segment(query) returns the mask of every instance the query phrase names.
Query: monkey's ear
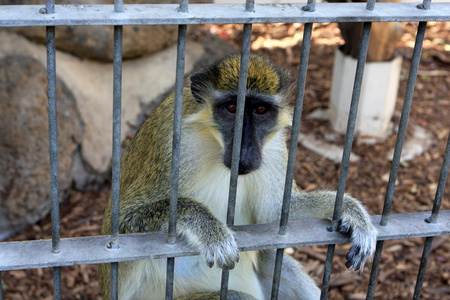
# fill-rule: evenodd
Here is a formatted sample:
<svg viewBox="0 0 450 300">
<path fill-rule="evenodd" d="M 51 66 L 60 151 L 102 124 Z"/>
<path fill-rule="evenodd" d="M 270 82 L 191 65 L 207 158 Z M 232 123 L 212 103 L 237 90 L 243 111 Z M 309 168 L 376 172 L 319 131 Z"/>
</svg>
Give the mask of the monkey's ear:
<svg viewBox="0 0 450 300">
<path fill-rule="evenodd" d="M 209 81 L 207 75 L 203 72 L 198 72 L 200 73 L 195 73 L 190 77 L 191 83 L 191 91 L 193 96 L 196 100 L 199 103 L 203 103 L 205 102 L 204 98 L 206 90 L 209 88 Z"/>
</svg>

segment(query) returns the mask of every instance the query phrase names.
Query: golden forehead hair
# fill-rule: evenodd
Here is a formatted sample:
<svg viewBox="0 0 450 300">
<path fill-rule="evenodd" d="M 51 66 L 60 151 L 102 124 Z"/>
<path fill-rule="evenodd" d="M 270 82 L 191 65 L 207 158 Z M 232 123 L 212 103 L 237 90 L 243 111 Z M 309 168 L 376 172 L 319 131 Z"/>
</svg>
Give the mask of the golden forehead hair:
<svg viewBox="0 0 450 300">
<path fill-rule="evenodd" d="M 283 76 L 282 71 L 266 58 L 259 56 L 251 55 L 249 59 L 249 63 L 247 85 L 247 89 L 250 90 L 265 94 L 274 95 L 280 91 L 280 84 L 281 76 Z M 217 90 L 224 92 L 229 91 L 237 91 L 238 87 L 241 55 L 232 55 L 220 61 L 210 71 L 216 76 L 212 76 L 214 82 L 213 82 Z"/>
</svg>

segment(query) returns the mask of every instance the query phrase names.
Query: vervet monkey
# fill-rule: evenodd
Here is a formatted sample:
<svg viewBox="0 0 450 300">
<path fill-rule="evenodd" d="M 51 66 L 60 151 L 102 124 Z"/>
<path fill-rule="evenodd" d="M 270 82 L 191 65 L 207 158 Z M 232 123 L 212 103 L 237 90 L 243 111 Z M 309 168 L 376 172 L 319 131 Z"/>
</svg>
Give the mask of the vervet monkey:
<svg viewBox="0 0 450 300">
<path fill-rule="evenodd" d="M 237 299 L 269 299 L 274 262 L 274 251 L 249 251 L 239 253 L 232 231 L 225 224 L 226 219 L 236 103 L 240 65 L 240 55 L 233 55 L 224 58 L 208 68 L 191 76 L 191 87 L 184 89 L 177 220 L 177 235 L 203 255 L 175 258 L 174 298 L 187 299 L 215 299 L 220 289 L 222 268 L 230 268 L 229 288 Z M 249 61 L 246 99 L 236 204 L 235 225 L 279 222 L 281 211 L 287 160 L 286 129 L 291 123 L 293 109 L 290 97 L 291 85 L 290 75 L 265 58 L 252 55 Z M 120 222 L 120 233 L 130 233 L 168 230 L 174 96 L 172 95 L 162 102 L 140 129 L 123 154 L 121 162 Z M 166 259 L 119 262 L 119 299 L 165 299 Z M 353 244 L 347 256 L 347 268 L 358 270 L 375 249 L 377 232 L 360 202 L 347 195 L 344 199 L 339 231 L 350 234 Z M 294 183 L 289 220 L 332 219 L 336 193 L 328 190 L 301 194 Z M 280 299 L 318 299 L 319 290 L 311 278 L 303 272 L 300 264 L 286 255 L 284 260 L 280 288 Z M 99 265 L 99 276 L 103 295 L 109 299 L 109 264 Z M 103 220 L 102 234 L 110 234 L 111 201 L 109 201 Z"/>
</svg>

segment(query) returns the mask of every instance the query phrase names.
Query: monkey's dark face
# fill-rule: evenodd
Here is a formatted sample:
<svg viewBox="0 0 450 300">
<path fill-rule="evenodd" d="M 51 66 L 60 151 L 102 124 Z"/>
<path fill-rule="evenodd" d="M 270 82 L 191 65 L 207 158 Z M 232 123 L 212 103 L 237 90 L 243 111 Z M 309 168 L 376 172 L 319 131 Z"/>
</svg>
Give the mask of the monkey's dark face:
<svg viewBox="0 0 450 300">
<path fill-rule="evenodd" d="M 273 97 L 265 95 L 250 96 L 246 96 L 246 102 L 244 112 L 243 131 L 239 164 L 239 175 L 247 174 L 259 168 L 262 162 L 262 148 L 268 137 L 274 130 L 276 126 L 279 109 Z M 214 120 L 218 126 L 223 138 L 224 144 L 224 152 L 223 161 L 226 166 L 231 169 L 231 164 L 234 134 L 235 119 L 236 113 L 236 95 L 230 94 L 217 99 L 214 106 Z"/>
</svg>

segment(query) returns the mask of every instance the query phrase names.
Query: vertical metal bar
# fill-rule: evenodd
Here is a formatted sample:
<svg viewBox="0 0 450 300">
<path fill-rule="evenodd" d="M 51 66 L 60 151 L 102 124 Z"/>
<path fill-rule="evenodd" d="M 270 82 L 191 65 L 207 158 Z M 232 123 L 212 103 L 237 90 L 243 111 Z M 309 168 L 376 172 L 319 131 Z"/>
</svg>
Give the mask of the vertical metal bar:
<svg viewBox="0 0 450 300">
<path fill-rule="evenodd" d="M 423 3 L 417 5 L 417 8 L 425 10 L 430 10 L 431 6 L 431 0 L 423 0 Z"/>
<path fill-rule="evenodd" d="M 393 197 L 396 180 L 400 163 L 402 149 L 406 133 L 406 129 L 411 106 L 412 100 L 417 74 L 426 27 L 427 22 L 420 22 L 418 28 L 416 39 L 407 85 L 404 103 L 395 147 L 394 152 L 392 165 L 388 184 L 382 216 L 380 225 L 385 226 L 387 224 Z"/>
<path fill-rule="evenodd" d="M 447 179 L 450 166 L 450 134 L 449 134 L 443 162 L 440 175 L 437 189 L 434 202 L 432 211 L 432 215 L 424 221 L 430 223 L 436 223 L 438 218 L 441 203 Z"/>
<path fill-rule="evenodd" d="M 175 94 L 174 113 L 173 136 L 172 164 L 171 175 L 170 209 L 168 243 L 173 245 L 176 241 L 176 221 L 177 215 L 178 193 L 179 170 L 180 148 L 181 130 L 182 108 L 183 95 L 184 75 L 185 63 L 186 37 L 187 25 L 179 25 L 178 31 L 177 54 L 176 73 Z M 166 299 L 173 299 L 174 262 L 174 258 L 168 258 L 167 262 L 166 289 Z"/>
<path fill-rule="evenodd" d="M 120 188 L 120 176 L 121 120 L 121 107 L 122 85 L 122 50 L 123 26 L 114 26 L 114 43 L 113 66 L 113 142 L 112 165 L 112 192 L 111 227 L 111 241 L 109 245 L 109 249 L 119 249 L 119 210 Z M 118 299 L 118 263 L 111 263 L 110 276 L 111 281 L 110 282 L 111 299 Z"/>
<path fill-rule="evenodd" d="M 112 202 L 111 225 L 112 228 L 111 233 L 111 248 L 116 250 L 119 246 L 119 208 L 120 186 L 120 151 L 121 143 L 120 145 L 121 129 L 121 107 L 122 85 L 122 26 L 114 26 L 114 51 L 113 82 L 113 142 L 112 165 Z"/>
<path fill-rule="evenodd" d="M 373 11 L 374 9 L 376 0 L 367 0 L 366 9 L 366 10 Z"/>
<path fill-rule="evenodd" d="M 110 276 L 111 280 L 110 285 L 110 299 L 113 300 L 117 300 L 118 298 L 118 263 L 116 262 L 112 262 L 110 265 Z"/>
<path fill-rule="evenodd" d="M 115 0 L 114 3 L 114 11 L 118 13 L 120 13 L 124 11 L 123 6 L 123 0 Z"/>
<path fill-rule="evenodd" d="M 443 162 L 440 175 L 432 211 L 432 215 L 428 218 L 425 219 L 426 222 L 431 223 L 435 223 L 437 222 L 440 206 L 444 191 L 447 179 L 450 166 L 450 134 L 449 134 Z M 414 292 L 413 299 L 416 300 L 420 299 L 421 293 L 426 271 L 428 260 L 430 254 L 433 237 L 427 237 L 425 241 L 424 247 L 416 283 Z"/>
<path fill-rule="evenodd" d="M 429 256 L 430 255 L 433 238 L 434 237 L 427 237 L 425 241 L 423 252 L 421 259 L 421 263 L 420 265 L 417 279 L 414 292 L 413 297 L 414 300 L 419 300 L 420 298 L 421 293 L 424 280 Z"/>
<path fill-rule="evenodd" d="M 304 29 L 300 63 L 297 84 L 297 88 L 296 99 L 294 109 L 293 121 L 291 131 L 291 137 L 289 149 L 289 154 L 287 164 L 287 170 L 285 180 L 285 184 L 279 233 L 282 235 L 286 234 L 286 229 L 289 213 L 289 206 L 291 198 L 293 179 L 298 141 L 298 137 L 300 130 L 301 117 L 305 87 L 307 69 L 310 49 L 312 28 L 313 23 L 306 23 Z"/>
<path fill-rule="evenodd" d="M 56 87 L 56 59 L 55 36 L 55 27 L 51 26 L 46 27 L 47 59 L 47 76 L 48 84 L 47 88 L 48 100 L 48 113 L 49 135 L 50 174 L 51 197 L 52 246 L 52 253 L 57 254 L 61 253 L 60 243 L 59 188 L 58 152 L 57 135 L 57 110 Z M 61 299 L 61 273 L 59 267 L 53 268 L 54 290 L 54 299 Z"/>
<path fill-rule="evenodd" d="M 293 178 L 295 167 L 296 154 L 301 121 L 301 115 L 302 111 L 306 79 L 310 48 L 311 43 L 312 23 L 306 23 L 304 29 L 298 77 L 297 82 L 297 88 L 296 99 L 294 109 L 293 121 L 291 131 L 291 136 L 285 183 L 279 233 L 281 235 L 285 235 L 288 220 L 291 196 L 292 196 L 292 190 Z M 273 282 L 272 286 L 271 299 L 277 299 L 278 295 L 281 272 L 284 249 L 282 248 L 277 249 L 275 262 Z"/>
<path fill-rule="evenodd" d="M 182 12 L 188 12 L 188 7 L 189 1 L 187 0 L 180 0 L 180 4 L 179 11 Z"/>
<path fill-rule="evenodd" d="M 46 0 L 45 14 L 46 13 L 51 14 L 55 13 L 55 0 Z"/>
<path fill-rule="evenodd" d="M 370 275 L 368 287 L 366 295 L 366 299 L 373 299 L 374 294 L 375 290 L 376 281 L 378 276 L 379 267 L 381 260 L 381 256 L 384 243 L 384 241 L 377 241 L 376 249 L 373 260 L 372 265 L 371 273 Z"/>
<path fill-rule="evenodd" d="M 52 253 L 60 253 L 60 238 L 59 215 L 59 188 L 58 165 L 57 125 L 56 79 L 56 61 L 55 38 L 55 27 L 46 27 L 47 49 L 47 71 L 48 85 L 47 89 L 48 97 L 48 111 L 49 133 L 50 170 L 51 197 L 52 209 L 51 217 L 52 223 Z"/>
<path fill-rule="evenodd" d="M 422 48 L 427 22 L 419 22 L 409 75 L 407 85 L 400 123 L 392 163 L 385 199 L 380 225 L 385 226 L 387 225 L 394 194 L 395 184 L 398 173 L 403 145 L 406 134 L 406 130 L 415 84 Z M 376 249 L 369 282 L 366 298 L 368 300 L 373 299 L 380 264 L 383 245 L 383 241 L 378 241 Z"/>
<path fill-rule="evenodd" d="M 241 53 L 241 57 L 239 79 L 237 101 L 233 142 L 232 159 L 231 166 L 230 183 L 227 216 L 227 226 L 233 227 L 234 223 L 235 210 L 239 164 L 243 126 L 243 122 L 246 94 L 248 69 L 250 52 L 251 36 L 252 24 L 244 24 L 244 28 L 243 33 L 244 33 Z M 228 287 L 229 270 L 223 269 L 222 273 L 221 290 L 221 299 L 223 300 L 227 299 Z"/>
<path fill-rule="evenodd" d="M 369 41 L 371 26 L 370 21 L 363 24 L 363 31 L 361 41 L 360 50 L 358 58 L 354 83 L 350 108 L 343 154 L 339 178 L 336 200 L 333 217 L 332 230 L 337 231 L 338 224 L 341 214 L 342 202 L 344 194 L 347 176 L 350 157 L 353 140 L 357 112 L 363 76 Z"/>
<path fill-rule="evenodd" d="M 271 299 L 274 300 L 278 299 L 279 288 L 280 282 L 281 273 L 283 260 L 284 250 L 284 248 L 278 248 L 276 252 L 275 262 L 273 279 L 271 295 Z"/>
<path fill-rule="evenodd" d="M 307 5 L 302 7 L 302 10 L 305 11 L 314 12 L 315 10 L 315 8 L 316 0 L 308 0 L 307 3 Z"/>
<path fill-rule="evenodd" d="M 246 0 L 246 6 L 245 11 L 248 12 L 253 12 L 254 8 L 254 4 L 255 0 Z"/>
<path fill-rule="evenodd" d="M 53 270 L 54 291 L 54 299 L 57 300 L 61 300 L 62 291 L 61 290 L 61 268 L 59 267 L 54 267 Z"/>
<path fill-rule="evenodd" d="M 341 212 L 343 199 L 348 171 L 349 162 L 353 140 L 355 126 L 359 99 L 361 88 L 364 69 L 367 53 L 371 27 L 371 22 L 366 22 L 363 26 L 362 38 L 361 39 L 360 50 L 358 58 L 354 83 L 350 108 L 343 154 L 338 185 L 331 229 L 333 231 L 337 231 L 338 227 L 338 223 L 341 216 Z M 321 299 L 326 299 L 327 297 L 331 272 L 331 268 L 335 246 L 331 244 L 328 248 L 327 256 L 327 260 L 324 273 L 321 296 Z"/>
</svg>

